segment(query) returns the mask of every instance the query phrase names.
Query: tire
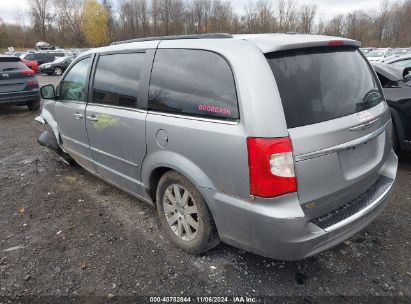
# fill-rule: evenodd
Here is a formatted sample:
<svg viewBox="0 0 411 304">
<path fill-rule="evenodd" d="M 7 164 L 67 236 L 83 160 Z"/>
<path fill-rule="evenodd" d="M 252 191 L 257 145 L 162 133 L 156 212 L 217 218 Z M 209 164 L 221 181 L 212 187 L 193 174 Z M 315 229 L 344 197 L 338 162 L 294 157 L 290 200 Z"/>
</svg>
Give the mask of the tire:
<svg viewBox="0 0 411 304">
<path fill-rule="evenodd" d="M 158 185 L 156 195 L 156 203 L 159 219 L 163 230 L 176 247 L 190 254 L 200 254 L 208 251 L 217 246 L 220 242 L 213 218 L 203 198 L 194 185 L 186 178 L 180 174 L 174 171 L 169 171 L 161 177 Z M 185 205 L 183 198 L 187 197 Z"/>
<path fill-rule="evenodd" d="M 38 100 L 39 101 L 34 101 L 27 104 L 28 109 L 31 111 L 36 111 L 40 109 L 40 101 Z"/>
<path fill-rule="evenodd" d="M 61 67 L 55 67 L 53 70 L 53 75 L 60 76 L 63 74 L 63 71 Z"/>
<path fill-rule="evenodd" d="M 392 128 L 392 142 L 394 151 L 398 154 L 400 151 L 401 150 L 399 138 L 396 127 L 393 123 Z"/>
</svg>

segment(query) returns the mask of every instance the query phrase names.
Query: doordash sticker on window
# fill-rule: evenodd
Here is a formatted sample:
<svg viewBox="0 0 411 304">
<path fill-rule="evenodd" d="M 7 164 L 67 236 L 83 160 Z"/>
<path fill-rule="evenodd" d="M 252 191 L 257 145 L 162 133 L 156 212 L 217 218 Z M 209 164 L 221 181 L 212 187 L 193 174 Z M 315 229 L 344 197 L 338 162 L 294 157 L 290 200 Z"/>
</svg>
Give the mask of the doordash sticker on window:
<svg viewBox="0 0 411 304">
<path fill-rule="evenodd" d="M 231 110 L 228 108 L 214 106 L 208 105 L 199 105 L 198 107 L 199 111 L 211 113 L 213 113 L 225 115 L 231 115 Z"/>
</svg>

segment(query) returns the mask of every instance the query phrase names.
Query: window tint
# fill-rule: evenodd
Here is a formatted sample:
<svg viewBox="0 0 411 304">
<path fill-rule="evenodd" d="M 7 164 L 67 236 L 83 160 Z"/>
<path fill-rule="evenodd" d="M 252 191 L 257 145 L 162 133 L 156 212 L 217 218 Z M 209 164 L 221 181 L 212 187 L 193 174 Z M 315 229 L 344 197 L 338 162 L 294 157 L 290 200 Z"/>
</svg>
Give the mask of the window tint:
<svg viewBox="0 0 411 304">
<path fill-rule="evenodd" d="M 165 49 L 159 49 L 156 54 L 151 77 L 149 97 L 149 108 L 154 110 L 208 117 L 216 117 L 220 119 L 239 119 L 237 99 L 233 75 L 230 67 L 226 61 L 220 56 L 212 52 L 199 50 Z"/>
<path fill-rule="evenodd" d="M 98 62 L 93 85 L 93 102 L 95 103 L 106 104 L 116 106 L 129 107 L 133 108 L 137 107 L 137 93 L 139 85 L 140 75 L 142 69 L 145 53 L 131 53 L 127 54 L 121 54 L 105 55 L 100 57 Z"/>
<path fill-rule="evenodd" d="M 60 85 L 61 89 L 60 99 L 65 100 L 86 101 L 87 89 L 86 84 L 89 70 L 92 60 L 91 58 L 85 58 L 74 65 L 70 70 L 63 80 Z"/>
<path fill-rule="evenodd" d="M 380 103 L 382 97 L 373 74 L 369 66 L 357 50 L 352 48 L 337 48 L 319 48 L 296 50 L 266 54 L 267 59 L 275 77 L 282 101 L 288 127 L 292 128 L 327 121 L 356 113 L 370 108 Z"/>
</svg>

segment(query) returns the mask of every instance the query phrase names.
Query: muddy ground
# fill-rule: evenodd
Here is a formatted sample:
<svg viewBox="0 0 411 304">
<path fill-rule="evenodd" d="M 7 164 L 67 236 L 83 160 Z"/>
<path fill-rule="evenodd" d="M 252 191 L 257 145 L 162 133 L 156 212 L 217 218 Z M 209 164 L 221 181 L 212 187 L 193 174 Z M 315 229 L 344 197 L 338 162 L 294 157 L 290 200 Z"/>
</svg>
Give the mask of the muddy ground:
<svg viewBox="0 0 411 304">
<path fill-rule="evenodd" d="M 407 302 L 411 300 L 411 232 L 410 212 L 411 196 L 411 155 L 401 155 L 396 189 L 386 210 L 362 232 L 333 249 L 301 262 L 283 262 L 260 257 L 223 244 L 211 252 L 200 256 L 191 256 L 173 248 L 159 229 L 153 208 L 91 175 L 80 168 L 67 165 L 35 143 L 43 127 L 32 119 L 40 112 L 30 112 L 24 107 L 0 106 L 0 303 L 37 301 L 41 302 L 81 302 L 90 303 L 131 301 L 136 303 L 150 300 L 136 296 L 230 296 L 251 296 L 285 296 L 281 301 L 301 301 L 310 302 L 338 300 L 353 302 L 366 301 L 370 303 Z M 43 83 L 57 80 L 52 77 L 39 77 Z"/>
</svg>

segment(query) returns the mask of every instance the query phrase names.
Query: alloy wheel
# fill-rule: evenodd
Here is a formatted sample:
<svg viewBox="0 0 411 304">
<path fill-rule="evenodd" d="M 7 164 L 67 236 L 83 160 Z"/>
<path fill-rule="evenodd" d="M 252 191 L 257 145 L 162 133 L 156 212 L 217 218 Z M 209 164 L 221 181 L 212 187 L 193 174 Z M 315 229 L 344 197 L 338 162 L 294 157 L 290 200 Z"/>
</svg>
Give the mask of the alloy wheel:
<svg viewBox="0 0 411 304">
<path fill-rule="evenodd" d="M 181 239 L 185 241 L 191 241 L 196 237 L 199 228 L 198 211 L 195 201 L 189 192 L 183 187 L 177 184 L 168 185 L 163 197 L 163 207 L 167 222 L 174 233 Z"/>
<path fill-rule="evenodd" d="M 54 75 L 61 76 L 62 74 L 62 69 L 60 68 L 55 68 L 54 72 L 56 74 Z"/>
</svg>

